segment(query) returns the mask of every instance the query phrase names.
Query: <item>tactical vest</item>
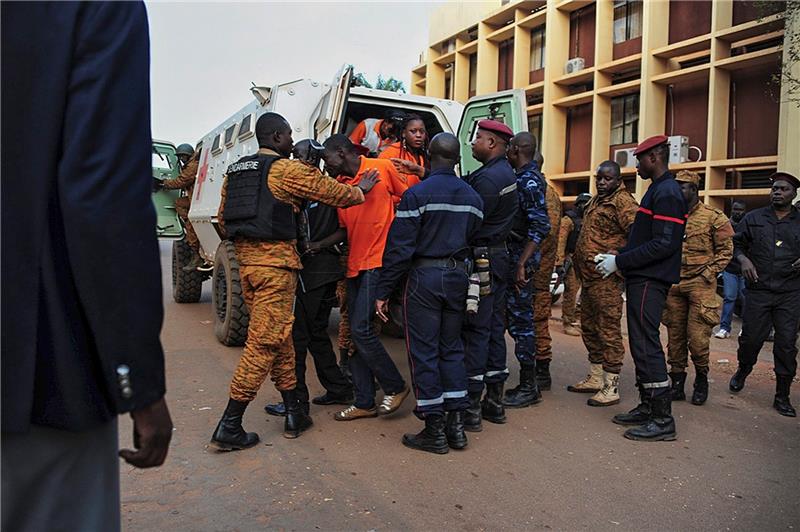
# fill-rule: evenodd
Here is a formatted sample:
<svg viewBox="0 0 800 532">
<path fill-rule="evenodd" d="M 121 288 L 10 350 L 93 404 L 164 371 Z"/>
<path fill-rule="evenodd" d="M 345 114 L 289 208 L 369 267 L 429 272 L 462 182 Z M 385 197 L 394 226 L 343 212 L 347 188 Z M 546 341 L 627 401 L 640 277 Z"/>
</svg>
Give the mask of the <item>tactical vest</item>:
<svg viewBox="0 0 800 532">
<path fill-rule="evenodd" d="M 566 215 L 572 220 L 574 226 L 572 230 L 568 235 L 565 249 L 566 253 L 571 254 L 575 252 L 578 238 L 582 224 L 582 217 L 579 217 L 574 210 L 566 211 Z"/>
<path fill-rule="evenodd" d="M 257 154 L 241 158 L 227 168 L 227 190 L 223 214 L 226 231 L 230 238 L 243 237 L 260 240 L 294 240 L 297 236 L 296 218 L 292 206 L 276 199 L 268 187 L 267 180 L 272 163 L 280 157 L 272 155 Z"/>
</svg>

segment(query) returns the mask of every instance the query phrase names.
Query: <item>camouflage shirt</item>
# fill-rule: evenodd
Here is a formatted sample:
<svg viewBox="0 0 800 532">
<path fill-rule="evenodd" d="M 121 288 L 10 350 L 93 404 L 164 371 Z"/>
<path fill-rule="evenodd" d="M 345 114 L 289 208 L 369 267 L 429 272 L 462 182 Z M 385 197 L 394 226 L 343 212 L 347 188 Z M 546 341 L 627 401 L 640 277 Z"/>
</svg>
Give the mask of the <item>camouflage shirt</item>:
<svg viewBox="0 0 800 532">
<path fill-rule="evenodd" d="M 709 282 L 714 281 L 717 275 L 723 271 L 730 261 L 733 255 L 733 239 L 734 232 L 726 215 L 720 210 L 708 205 L 699 202 L 689 210 L 682 249 L 681 279 L 687 279 L 701 275 Z"/>
<path fill-rule="evenodd" d="M 180 189 L 186 191 L 188 197 L 191 197 L 199 164 L 197 157 L 192 157 L 176 178 L 162 181 L 162 188 L 170 190 Z"/>
<path fill-rule="evenodd" d="M 582 228 L 577 241 L 573 264 L 578 270 L 580 277 L 584 280 L 600 280 L 603 276 L 595 270 L 594 256 L 600 253 L 606 253 L 620 248 L 626 244 L 630 228 L 633 224 L 638 208 L 637 202 L 621 182 L 618 189 L 605 197 L 598 195 L 594 196 L 585 207 Z"/>
<path fill-rule="evenodd" d="M 550 224 L 550 231 L 547 236 L 543 241 L 540 246 L 543 258 L 551 254 L 555 256 L 562 214 L 562 209 L 560 197 L 552 185 L 546 184 L 545 200 L 547 208 L 547 212 Z"/>
<path fill-rule="evenodd" d="M 347 207 L 363 203 L 365 198 L 360 188 L 340 183 L 332 178 L 325 176 L 315 167 L 300 161 L 283 158 L 274 161 L 270 168 L 267 181 L 269 188 L 276 200 L 292 205 L 294 212 L 299 212 L 305 199 L 314 200 L 335 207 Z M 292 269 L 303 269 L 296 248 L 296 240 L 284 241 L 264 241 L 245 238 L 236 238 L 235 245 L 237 257 L 239 264 L 281 267 Z M 221 191 L 221 199 L 218 218 L 224 231 L 224 208 L 227 190 L 227 175 Z M 258 153 L 269 155 L 280 155 L 272 150 L 261 148 Z"/>
</svg>

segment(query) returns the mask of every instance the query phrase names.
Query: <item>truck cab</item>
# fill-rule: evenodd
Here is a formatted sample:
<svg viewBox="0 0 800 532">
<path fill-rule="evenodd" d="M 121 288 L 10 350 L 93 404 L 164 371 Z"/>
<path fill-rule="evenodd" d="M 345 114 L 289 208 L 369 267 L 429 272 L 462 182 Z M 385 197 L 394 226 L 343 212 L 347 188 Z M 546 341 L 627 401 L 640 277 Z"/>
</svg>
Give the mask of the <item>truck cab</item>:
<svg viewBox="0 0 800 532">
<path fill-rule="evenodd" d="M 516 89 L 473 98 L 463 105 L 455 101 L 403 94 L 360 87 L 351 87 L 352 67 L 343 67 L 329 84 L 303 79 L 271 86 L 252 86 L 254 99 L 203 137 L 199 165 L 189 217 L 200 240 L 202 257 L 215 264 L 211 275 L 216 337 L 225 345 L 241 345 L 247 336 L 247 310 L 242 300 L 237 263 L 232 242 L 222 239 L 217 228 L 217 218 L 224 175 L 228 166 L 243 156 L 255 153 L 258 149 L 254 125 L 260 115 L 271 110 L 284 116 L 292 127 L 294 139 L 313 138 L 321 142 L 335 133 L 349 134 L 361 120 L 368 118 L 383 118 L 390 109 L 416 113 L 423 118 L 430 137 L 442 131 L 455 133 L 461 141 L 461 174 L 465 175 L 481 166 L 472 158 L 470 145 L 480 120 L 490 118 L 504 122 L 515 132 L 527 130 L 524 91 Z M 192 272 L 199 280 L 203 272 Z M 182 265 L 173 262 L 173 271 Z"/>
</svg>

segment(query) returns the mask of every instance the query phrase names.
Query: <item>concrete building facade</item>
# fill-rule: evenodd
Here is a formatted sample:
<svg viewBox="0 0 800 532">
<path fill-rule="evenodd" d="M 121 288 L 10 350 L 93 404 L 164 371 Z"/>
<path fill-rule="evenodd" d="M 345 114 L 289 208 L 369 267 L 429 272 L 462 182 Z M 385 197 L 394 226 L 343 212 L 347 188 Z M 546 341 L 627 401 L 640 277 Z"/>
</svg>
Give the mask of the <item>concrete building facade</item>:
<svg viewBox="0 0 800 532">
<path fill-rule="evenodd" d="M 784 35 L 797 30 L 796 22 L 785 28 L 785 3 L 720 0 L 522 0 L 447 4 L 431 15 L 429 45 L 411 74 L 411 93 L 466 101 L 469 97 L 512 88 L 525 90 L 529 128 L 540 140 L 546 176 L 568 203 L 580 192 L 595 192 L 594 168 L 607 158 L 621 163 L 627 186 L 640 198 L 648 183 L 636 178 L 635 161 L 626 151 L 648 136 L 659 134 L 688 137 L 689 150 L 677 151 L 673 170 L 693 169 L 702 175 L 701 194 L 704 201 L 727 211 L 732 198 L 745 200 L 750 209 L 767 203 L 768 177 L 777 168 L 800 176 L 800 108 L 781 91 L 779 74 L 784 55 Z"/>
</svg>

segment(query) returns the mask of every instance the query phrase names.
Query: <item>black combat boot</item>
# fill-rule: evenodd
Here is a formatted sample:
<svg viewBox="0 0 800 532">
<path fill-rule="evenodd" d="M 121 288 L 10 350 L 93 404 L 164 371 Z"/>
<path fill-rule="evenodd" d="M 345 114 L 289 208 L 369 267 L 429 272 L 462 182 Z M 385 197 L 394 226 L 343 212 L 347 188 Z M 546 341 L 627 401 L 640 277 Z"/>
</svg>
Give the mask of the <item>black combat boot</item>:
<svg viewBox="0 0 800 532">
<path fill-rule="evenodd" d="M 274 416 L 281 417 L 286 417 L 286 410 L 285 405 L 282 401 L 277 403 L 271 403 L 267 404 L 264 408 L 267 414 Z"/>
<path fill-rule="evenodd" d="M 516 387 L 506 391 L 502 403 L 505 406 L 511 408 L 522 408 L 539 403 L 542 399 L 536 380 L 536 365 L 526 365 L 521 367 L 520 372 L 520 384 Z"/>
<path fill-rule="evenodd" d="M 296 389 L 281 392 L 286 409 L 286 414 L 284 428 L 284 437 L 292 439 L 297 437 L 304 431 L 311 427 L 313 423 L 311 418 L 297 397 Z"/>
<path fill-rule="evenodd" d="M 649 421 L 644 425 L 628 429 L 624 434 L 624 438 L 640 441 L 674 441 L 676 438 L 676 431 L 674 419 L 671 414 L 671 398 L 669 393 L 662 397 L 650 399 L 651 409 L 651 415 Z"/>
<path fill-rule="evenodd" d="M 440 413 L 428 414 L 425 417 L 425 428 L 417 434 L 405 434 L 402 439 L 402 443 L 406 446 L 415 449 L 438 454 L 445 454 L 449 452 L 448 441 L 445 434 L 445 419 L 444 415 Z"/>
<path fill-rule="evenodd" d="M 476 392 L 468 392 L 468 397 L 470 402 L 470 406 L 466 410 L 464 414 L 464 426 L 466 431 L 475 432 L 482 432 L 481 403 L 481 390 Z"/>
<path fill-rule="evenodd" d="M 467 437 L 465 433 L 464 418 L 464 411 L 451 411 L 447 413 L 445 432 L 448 446 L 453 449 L 463 449 L 468 445 Z"/>
<path fill-rule="evenodd" d="M 550 373 L 550 360 L 536 360 L 536 373 L 535 375 L 536 383 L 540 391 L 548 391 L 551 389 L 552 381 Z"/>
<path fill-rule="evenodd" d="M 790 402 L 790 390 L 792 379 L 792 377 L 787 375 L 776 375 L 776 391 L 773 406 L 781 415 L 789 417 L 796 417 L 796 411 Z"/>
<path fill-rule="evenodd" d="M 729 388 L 731 392 L 739 392 L 744 388 L 746 379 L 753 369 L 753 365 L 744 365 L 740 363 L 736 372 L 730 380 L 729 384 Z"/>
<path fill-rule="evenodd" d="M 694 383 L 694 387 L 691 402 L 694 405 L 702 405 L 707 401 L 709 388 L 708 384 L 707 367 L 705 372 L 697 371 Z"/>
<path fill-rule="evenodd" d="M 255 433 L 249 433 L 245 432 L 242 426 L 242 418 L 249 402 L 236 401 L 230 398 L 226 409 L 215 430 L 210 443 L 221 450 L 239 450 L 248 448 L 256 445 L 259 441 L 259 436 Z"/>
<path fill-rule="evenodd" d="M 650 399 L 647 397 L 641 384 L 637 384 L 640 395 L 640 404 L 633 409 L 626 413 L 618 414 L 613 417 L 611 421 L 616 424 L 628 426 L 631 425 L 643 425 L 649 421 L 651 413 L 651 408 Z"/>
<path fill-rule="evenodd" d="M 486 393 L 481 405 L 482 409 L 482 418 L 493 423 L 500 424 L 506 423 L 505 409 L 502 402 L 504 382 L 491 383 L 486 384 Z"/>
<path fill-rule="evenodd" d="M 686 399 L 685 391 L 684 390 L 687 373 L 685 372 L 670 372 L 669 376 L 671 380 L 671 397 L 673 401 L 682 401 Z"/>
</svg>

